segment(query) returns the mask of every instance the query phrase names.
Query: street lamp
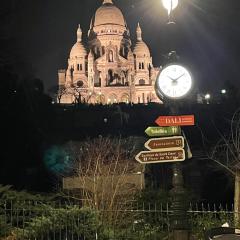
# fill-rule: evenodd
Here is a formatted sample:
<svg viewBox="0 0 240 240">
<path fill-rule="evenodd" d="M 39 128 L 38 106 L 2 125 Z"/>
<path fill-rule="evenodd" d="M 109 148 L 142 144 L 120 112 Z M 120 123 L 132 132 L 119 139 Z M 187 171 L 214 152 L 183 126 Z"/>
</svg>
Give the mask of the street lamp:
<svg viewBox="0 0 240 240">
<path fill-rule="evenodd" d="M 178 4 L 178 0 L 162 0 L 162 3 L 164 7 L 168 12 L 168 15 L 170 15 L 171 11 L 175 9 L 176 8 Z"/>
<path fill-rule="evenodd" d="M 204 96 L 204 97 L 206 101 L 207 104 L 209 104 L 209 101 L 211 97 L 211 95 L 209 93 Z"/>
<path fill-rule="evenodd" d="M 222 89 L 221 92 L 221 94 L 226 94 L 226 89 Z"/>
<path fill-rule="evenodd" d="M 162 3 L 164 7 L 168 12 L 169 23 L 171 23 L 171 16 L 172 10 L 174 10 L 178 5 L 178 0 L 162 0 Z"/>
<path fill-rule="evenodd" d="M 205 97 L 206 100 L 211 98 L 211 95 L 210 94 L 206 94 Z"/>
<path fill-rule="evenodd" d="M 105 124 L 109 121 L 107 120 L 109 119 L 105 118 L 103 120 Z"/>
</svg>

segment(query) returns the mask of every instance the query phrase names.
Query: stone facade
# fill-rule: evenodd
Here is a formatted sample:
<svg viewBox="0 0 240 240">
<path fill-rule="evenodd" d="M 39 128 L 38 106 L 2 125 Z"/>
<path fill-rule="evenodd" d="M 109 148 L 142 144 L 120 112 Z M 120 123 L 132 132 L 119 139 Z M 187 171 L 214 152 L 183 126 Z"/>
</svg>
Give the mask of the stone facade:
<svg viewBox="0 0 240 240">
<path fill-rule="evenodd" d="M 109 104 L 122 102 L 127 103 L 137 103 L 160 102 L 155 94 L 154 86 L 156 77 L 158 73 L 159 69 L 153 67 L 151 54 L 148 47 L 142 38 L 142 31 L 140 25 L 137 26 L 137 41 L 133 48 L 130 37 L 130 33 L 122 13 L 114 4 L 111 0 L 104 0 L 101 6 L 97 10 L 91 21 L 90 28 L 88 32 L 88 48 L 86 49 L 82 41 L 82 31 L 79 24 L 77 31 L 77 40 L 71 50 L 68 62 L 68 66 L 67 70 L 62 69 L 58 71 L 59 85 L 67 90 L 62 94 L 61 103 L 71 103 L 76 102 L 76 96 L 80 97 L 80 101 L 96 104 L 95 103 Z"/>
</svg>

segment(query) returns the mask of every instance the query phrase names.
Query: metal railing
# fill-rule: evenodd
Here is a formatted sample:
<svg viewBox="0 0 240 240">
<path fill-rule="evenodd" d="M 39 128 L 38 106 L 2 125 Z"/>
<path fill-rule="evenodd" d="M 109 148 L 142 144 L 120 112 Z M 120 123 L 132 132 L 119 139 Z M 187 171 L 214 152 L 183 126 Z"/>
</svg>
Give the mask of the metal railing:
<svg viewBox="0 0 240 240">
<path fill-rule="evenodd" d="M 109 239 L 113 240 L 118 239 L 167 239 L 171 232 L 170 225 L 170 221 L 172 212 L 168 203 L 162 204 L 139 204 L 135 203 L 119 205 L 117 208 L 91 209 L 80 204 L 61 203 L 57 202 L 46 203 L 33 201 L 0 201 L 0 239 L 21 239 L 36 240 L 40 239 L 49 240 L 65 240 L 82 239 L 86 240 L 91 239 Z M 225 222 L 233 225 L 234 214 L 232 205 L 228 206 L 204 204 L 190 204 L 188 213 L 189 217 L 189 227 L 197 238 L 195 239 L 203 239 L 203 230 L 221 226 Z"/>
</svg>

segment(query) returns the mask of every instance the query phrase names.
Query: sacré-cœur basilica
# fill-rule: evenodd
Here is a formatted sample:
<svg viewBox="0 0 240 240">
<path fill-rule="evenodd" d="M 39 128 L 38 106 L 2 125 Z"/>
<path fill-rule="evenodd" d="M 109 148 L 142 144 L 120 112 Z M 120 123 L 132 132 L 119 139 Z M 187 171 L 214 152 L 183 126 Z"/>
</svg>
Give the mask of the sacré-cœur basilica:
<svg viewBox="0 0 240 240">
<path fill-rule="evenodd" d="M 147 45 L 143 40 L 142 34 L 142 30 L 139 23 L 136 30 L 137 38 L 133 45 L 130 38 L 130 32 L 121 10 L 115 6 L 112 0 L 104 0 L 102 4 L 96 11 L 91 21 L 88 33 L 88 45 L 86 48 L 82 41 L 82 31 L 80 25 L 77 30 L 77 40 L 70 52 L 67 70 L 63 69 L 58 71 L 58 86 L 64 88 L 65 92 L 61 97 L 61 103 L 72 103 L 76 101 L 75 96 L 77 90 L 81 96 L 81 102 L 90 103 L 94 104 L 99 103 L 103 104 L 124 103 L 140 103 L 159 102 L 154 90 L 155 80 L 160 68 L 154 68 L 150 51 Z"/>
</svg>

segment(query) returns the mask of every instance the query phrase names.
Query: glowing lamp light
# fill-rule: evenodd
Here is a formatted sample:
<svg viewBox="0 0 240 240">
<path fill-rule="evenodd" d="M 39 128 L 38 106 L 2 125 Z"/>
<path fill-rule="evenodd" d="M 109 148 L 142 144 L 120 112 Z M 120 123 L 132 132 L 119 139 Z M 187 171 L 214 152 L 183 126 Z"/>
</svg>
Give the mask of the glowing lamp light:
<svg viewBox="0 0 240 240">
<path fill-rule="evenodd" d="M 178 5 L 178 0 L 162 0 L 162 3 L 164 7 L 168 12 L 168 15 L 170 15 L 171 11 L 175 9 Z"/>
<path fill-rule="evenodd" d="M 226 90 L 224 89 L 222 89 L 221 92 L 222 94 L 226 94 Z"/>
<path fill-rule="evenodd" d="M 211 95 L 210 94 L 206 94 L 205 97 L 206 103 L 209 104 L 209 99 L 210 101 Z"/>
<path fill-rule="evenodd" d="M 212 97 L 211 96 L 210 94 L 206 94 L 205 97 L 206 100 L 208 100 Z"/>
<path fill-rule="evenodd" d="M 108 119 L 106 118 L 103 119 L 104 123 L 107 123 Z"/>
</svg>

